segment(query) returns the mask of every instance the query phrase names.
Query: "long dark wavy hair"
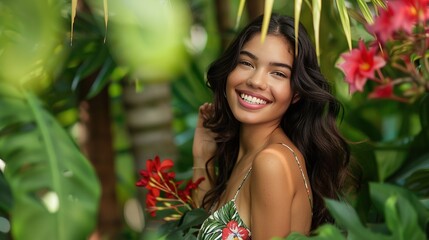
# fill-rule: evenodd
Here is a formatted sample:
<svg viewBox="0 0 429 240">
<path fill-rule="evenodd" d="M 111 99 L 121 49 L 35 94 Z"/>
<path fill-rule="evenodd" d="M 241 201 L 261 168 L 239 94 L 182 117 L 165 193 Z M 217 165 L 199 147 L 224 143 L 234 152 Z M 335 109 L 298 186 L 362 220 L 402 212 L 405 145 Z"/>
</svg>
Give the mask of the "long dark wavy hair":
<svg viewBox="0 0 429 240">
<path fill-rule="evenodd" d="M 296 103 L 290 105 L 283 117 L 280 124 L 286 134 L 301 152 L 305 160 L 313 194 L 313 209 L 312 230 L 324 223 L 333 221 L 324 204 L 323 198 L 339 199 L 349 171 L 347 167 L 350 160 L 350 150 L 348 144 L 338 131 L 336 119 L 342 111 L 342 106 L 331 93 L 331 87 L 320 71 L 314 47 L 304 27 L 299 24 L 298 51 L 293 62 L 291 85 L 293 92 L 298 94 L 300 98 Z M 207 74 L 207 84 L 213 92 L 214 116 L 205 122 L 204 126 L 218 134 L 217 141 L 217 150 L 215 154 L 210 160 L 219 168 L 216 175 L 208 178 L 215 186 L 204 196 L 203 207 L 207 209 L 218 201 L 225 188 L 237 159 L 239 142 L 239 122 L 234 118 L 224 94 L 228 76 L 237 65 L 240 51 L 244 45 L 248 41 L 256 34 L 261 32 L 263 16 L 260 16 L 244 28 L 241 32 L 220 57 L 210 65 Z M 290 42 L 291 46 L 295 46 L 294 19 L 290 17 L 273 14 L 269 23 L 268 34 L 283 37 Z"/>
</svg>

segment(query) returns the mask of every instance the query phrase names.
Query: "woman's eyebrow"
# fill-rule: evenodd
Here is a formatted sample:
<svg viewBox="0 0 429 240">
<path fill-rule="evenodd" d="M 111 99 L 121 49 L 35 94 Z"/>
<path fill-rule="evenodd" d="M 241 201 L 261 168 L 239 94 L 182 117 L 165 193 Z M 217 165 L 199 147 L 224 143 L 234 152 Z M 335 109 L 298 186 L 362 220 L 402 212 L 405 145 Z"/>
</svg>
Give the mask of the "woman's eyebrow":
<svg viewBox="0 0 429 240">
<path fill-rule="evenodd" d="M 273 66 L 282 67 L 290 70 L 291 72 L 293 67 L 288 64 L 276 62 L 270 62 L 269 65 Z M 258 60 L 258 57 L 251 53 L 245 50 L 241 50 L 243 51 L 240 51 L 240 55 L 245 55 L 249 57 L 254 60 Z"/>
<path fill-rule="evenodd" d="M 259 59 L 253 54 L 247 51 L 243 50 L 241 50 L 240 52 L 240 56 L 242 53 L 242 55 L 246 55 L 254 60 L 255 60 Z"/>
</svg>

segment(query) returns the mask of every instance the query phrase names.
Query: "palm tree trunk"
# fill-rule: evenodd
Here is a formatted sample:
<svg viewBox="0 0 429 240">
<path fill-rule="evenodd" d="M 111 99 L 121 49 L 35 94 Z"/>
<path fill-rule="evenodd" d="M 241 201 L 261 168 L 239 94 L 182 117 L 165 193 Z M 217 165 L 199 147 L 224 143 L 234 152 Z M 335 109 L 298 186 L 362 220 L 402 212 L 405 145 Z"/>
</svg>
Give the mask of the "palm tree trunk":
<svg viewBox="0 0 429 240">
<path fill-rule="evenodd" d="M 247 7 L 246 7 L 248 15 L 248 17 L 250 21 L 254 19 L 260 15 L 263 14 L 264 10 L 264 2 L 266 1 L 256 0 L 248 0 L 247 2 L 246 0 Z"/>
<path fill-rule="evenodd" d="M 148 84 L 144 84 L 142 91 L 136 91 L 136 88 L 131 84 L 125 84 L 123 88 L 123 100 L 126 122 L 129 134 L 137 174 L 138 170 L 147 168 L 145 164 L 147 159 L 153 159 L 157 155 L 162 159 L 168 158 L 173 160 L 177 159 L 177 147 L 174 141 L 174 135 L 172 127 L 173 115 L 171 105 L 171 91 L 169 83 L 152 83 Z M 155 231 L 160 223 L 154 221 L 142 222 L 146 231 Z M 145 191 L 142 189 L 137 189 L 137 198 L 141 206 L 145 206 Z"/>
<path fill-rule="evenodd" d="M 85 97 L 94 81 L 96 75 L 93 75 L 81 82 L 80 95 L 80 119 L 82 138 L 80 141 L 82 151 L 86 155 L 93 165 L 101 183 L 102 189 L 99 211 L 97 229 L 90 240 L 105 239 L 117 239 L 122 225 L 120 210 L 116 194 L 116 176 L 114 164 L 115 154 L 113 147 L 113 139 L 111 129 L 110 100 L 106 86 L 98 95 L 88 100 Z"/>
</svg>

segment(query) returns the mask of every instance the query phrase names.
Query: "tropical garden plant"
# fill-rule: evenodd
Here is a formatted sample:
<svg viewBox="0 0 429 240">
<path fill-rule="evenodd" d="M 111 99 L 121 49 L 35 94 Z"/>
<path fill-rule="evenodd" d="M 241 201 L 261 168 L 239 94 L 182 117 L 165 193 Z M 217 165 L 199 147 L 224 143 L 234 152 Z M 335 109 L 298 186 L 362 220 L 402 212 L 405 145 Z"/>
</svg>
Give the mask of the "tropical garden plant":
<svg viewBox="0 0 429 240">
<path fill-rule="evenodd" d="M 132 109 L 120 105 L 127 86 L 137 93 L 144 93 L 150 83 L 162 82 L 171 84 L 172 108 L 175 118 L 171 123 L 176 132 L 175 140 L 179 148 L 175 167 L 177 179 L 189 178 L 192 135 L 198 104 L 211 99 L 204 82 L 204 69 L 221 49 L 219 39 L 227 35 L 252 16 L 244 10 L 257 1 L 215 1 L 230 6 L 231 13 L 222 13 L 225 9 L 221 5 L 199 0 L 189 1 L 188 5 L 169 5 L 167 1 L 155 0 L 138 3 L 129 0 L 121 6 L 109 5 L 107 1 L 42 1 L 32 2 L 21 0 L 10 1 L 0 0 L 0 157 L 5 163 L 5 167 L 0 164 L 0 239 L 85 239 L 99 226 L 101 237 L 117 239 L 136 239 L 140 233 L 134 233 L 126 227 L 120 213 L 113 213 L 115 209 L 123 208 L 126 200 L 136 194 L 134 174 L 144 167 L 147 157 L 136 157 L 130 152 L 152 148 L 139 145 L 137 134 L 130 140 L 126 140 L 126 128 L 132 129 L 132 133 L 140 133 L 140 125 L 129 127 L 123 116 L 133 116 Z M 340 81 L 335 82 L 338 97 L 343 101 L 346 110 L 341 127 L 349 139 L 360 144 L 353 144 L 354 155 L 363 168 L 362 190 L 347 200 L 354 209 L 335 202 L 326 202 L 339 223 L 344 222 L 342 228 L 350 232 L 385 232 L 399 224 L 394 221 L 406 218 L 391 217 L 404 212 L 410 213 L 409 223 L 397 231 L 420 232 L 411 226 L 422 229 L 427 234 L 427 179 L 428 101 L 427 93 L 409 95 L 413 82 L 395 81 L 394 93 L 410 103 L 378 99 L 368 99 L 368 94 L 378 87 L 378 82 L 369 79 L 362 91 L 350 95 L 345 84 Z M 270 14 L 271 10 L 293 15 L 313 30 L 322 68 L 328 79 L 343 79 L 331 69 L 339 53 L 359 40 L 356 35 L 364 36 L 365 49 L 372 49 L 370 42 L 373 38 L 360 23 L 370 23 L 379 6 L 385 7 L 385 1 L 314 0 L 310 1 L 265 1 L 265 12 Z M 204 53 L 184 53 L 182 47 L 184 35 L 178 28 L 167 32 L 181 35 L 168 35 L 157 23 L 172 23 L 162 19 L 186 19 L 180 26 L 189 27 L 191 12 L 194 22 L 204 27 L 208 35 Z M 76 134 L 79 115 L 91 117 L 94 128 L 84 133 L 105 141 L 103 145 L 88 144 L 80 149 L 77 143 L 82 133 Z M 149 61 L 157 52 L 164 53 L 168 64 L 177 59 L 182 65 L 168 68 L 161 77 L 153 77 L 153 71 L 138 71 L 144 69 L 160 69 Z M 238 17 L 231 27 L 218 32 L 215 27 L 221 25 L 214 15 Z M 379 69 L 384 77 L 393 80 L 398 71 L 384 58 L 387 68 Z M 126 103 L 146 109 L 158 104 L 155 99 L 139 103 Z M 420 57 L 412 55 L 414 66 L 424 66 L 427 53 Z M 357 224 L 357 218 L 345 218 L 346 214 L 354 211 L 362 225 Z M 174 225 L 198 219 L 190 213 L 186 221 L 169 223 Z M 114 129 L 114 139 L 107 138 L 102 134 Z M 87 158 L 82 153 L 89 147 L 94 154 Z M 80 103 L 87 103 L 91 111 L 83 112 Z M 171 237 L 189 227 L 182 224 Z M 112 108 L 112 117 L 106 112 L 98 114 L 104 108 Z M 397 53 L 409 49 L 411 45 L 407 47 L 391 49 Z M 413 209 L 418 215 L 418 225 L 414 225 Z M 96 152 L 100 149 L 111 154 L 107 157 Z M 328 225 L 326 229 L 339 232 L 338 228 Z M 328 33 L 320 39 L 319 28 Z M 159 2 L 173 7 L 165 10 Z M 156 63 L 164 63 L 163 58 L 156 57 Z M 112 195 L 101 195 L 103 191 L 117 193 Z M 132 55 L 120 55 L 125 52 L 140 53 Z M 128 14 L 125 5 L 134 8 Z M 169 53 L 173 49 L 176 53 L 174 59 Z M 319 238 L 327 232 L 321 228 Z M 116 232 L 109 236 L 105 229 Z M 92 104 L 101 99 L 101 105 Z M 126 231 L 118 236 L 116 231 Z"/>
</svg>

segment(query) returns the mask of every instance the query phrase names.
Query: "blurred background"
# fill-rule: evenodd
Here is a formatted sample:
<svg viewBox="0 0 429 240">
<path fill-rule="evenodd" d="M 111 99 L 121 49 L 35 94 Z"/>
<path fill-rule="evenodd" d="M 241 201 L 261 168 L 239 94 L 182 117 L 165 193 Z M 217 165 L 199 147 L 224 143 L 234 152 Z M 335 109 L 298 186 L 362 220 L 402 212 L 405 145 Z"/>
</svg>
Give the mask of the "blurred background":
<svg viewBox="0 0 429 240">
<path fill-rule="evenodd" d="M 178 179 L 189 179 L 192 174 L 192 139 L 199 105 L 211 100 L 211 94 L 205 84 L 205 72 L 210 62 L 217 58 L 239 29 L 249 21 L 264 12 L 264 1 L 247 0 L 242 17 L 237 20 L 240 1 L 220 0 L 216 1 L 194 0 L 124 0 L 120 1 L 96 0 L 63 1 L 51 0 L 26 1 L 22 0 L 0 0 L 0 239 L 158 239 L 157 228 L 162 220 L 150 217 L 144 210 L 144 190 L 135 186 L 140 169 L 146 168 L 146 159 L 153 159 L 156 155 L 174 160 Z M 411 103 L 369 99 L 366 93 L 350 95 L 342 73 L 335 66 L 341 53 L 349 50 L 335 1 L 323 1 L 320 20 L 320 65 L 325 76 L 333 85 L 337 96 L 346 108 L 340 123 L 343 134 L 353 143 L 353 155 L 362 167 L 361 191 L 348 197 L 361 221 L 382 230 L 385 217 L 376 211 L 370 195 L 369 182 L 392 184 L 413 193 L 425 209 L 411 203 L 422 215 L 423 226 L 427 226 L 429 186 L 429 135 L 428 131 L 429 103 L 427 93 Z M 294 16 L 294 1 L 278 0 L 272 6 L 273 12 Z M 307 28 L 314 39 L 311 4 L 303 4 L 301 14 L 301 21 Z M 353 45 L 361 38 L 370 38 L 361 24 L 351 18 Z M 360 15 L 357 1 L 344 1 L 352 17 Z"/>
</svg>

